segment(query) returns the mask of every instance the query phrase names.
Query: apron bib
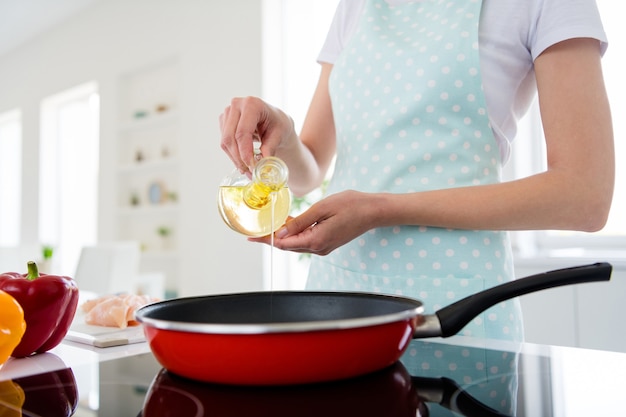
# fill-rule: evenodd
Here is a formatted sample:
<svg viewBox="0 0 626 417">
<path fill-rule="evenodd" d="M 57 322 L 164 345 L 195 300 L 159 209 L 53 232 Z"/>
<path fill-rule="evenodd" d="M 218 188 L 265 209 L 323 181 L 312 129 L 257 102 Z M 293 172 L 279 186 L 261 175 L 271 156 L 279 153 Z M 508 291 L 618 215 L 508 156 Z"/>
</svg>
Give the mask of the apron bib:
<svg viewBox="0 0 626 417">
<path fill-rule="evenodd" d="M 366 192 L 408 193 L 439 189 L 495 183 L 500 181 L 501 167 L 499 152 L 488 118 L 480 73 L 478 45 L 478 27 L 482 2 L 478 0 L 427 0 L 401 3 L 393 6 L 382 0 L 367 1 L 355 33 L 334 65 L 329 86 L 337 135 L 337 159 L 328 194 L 350 189 Z M 464 297 L 513 278 L 512 258 L 508 232 L 456 230 L 429 227 L 397 226 L 373 229 L 324 257 L 312 256 L 307 289 L 320 289 L 379 292 L 404 295 L 422 300 L 429 314 Z M 518 300 L 512 300 L 499 304 L 474 320 L 460 333 L 469 336 L 521 340 L 523 331 Z"/>
</svg>

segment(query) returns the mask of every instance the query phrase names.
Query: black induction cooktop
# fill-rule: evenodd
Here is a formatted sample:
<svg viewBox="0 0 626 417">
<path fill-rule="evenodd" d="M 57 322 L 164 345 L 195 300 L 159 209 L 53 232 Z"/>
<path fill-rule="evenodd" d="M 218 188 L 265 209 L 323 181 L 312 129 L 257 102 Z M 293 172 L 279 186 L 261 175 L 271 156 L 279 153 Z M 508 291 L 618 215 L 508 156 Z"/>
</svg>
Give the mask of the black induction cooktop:
<svg viewBox="0 0 626 417">
<path fill-rule="evenodd" d="M 188 380 L 162 369 L 150 353 L 69 368 L 13 380 L 0 382 L 0 412 L 15 406 L 8 381 L 23 390 L 23 416 L 132 416 L 152 417 L 159 416 L 304 416 L 374 416 L 378 417 L 409 416 L 580 416 L 585 415 L 626 416 L 621 406 L 619 385 L 626 376 L 626 354 L 524 344 L 500 349 L 417 340 L 412 342 L 400 361 L 381 371 L 353 379 L 322 384 L 276 387 L 250 387 L 215 385 Z"/>
</svg>

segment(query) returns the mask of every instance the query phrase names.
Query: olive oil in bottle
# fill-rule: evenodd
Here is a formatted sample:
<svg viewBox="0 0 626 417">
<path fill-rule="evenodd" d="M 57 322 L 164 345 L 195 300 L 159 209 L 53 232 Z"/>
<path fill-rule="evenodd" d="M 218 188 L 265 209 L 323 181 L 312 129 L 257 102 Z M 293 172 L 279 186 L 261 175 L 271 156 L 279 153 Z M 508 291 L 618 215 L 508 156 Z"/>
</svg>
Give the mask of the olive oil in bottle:
<svg viewBox="0 0 626 417">
<path fill-rule="evenodd" d="M 246 236 L 257 237 L 269 235 L 283 225 L 289 213 L 291 202 L 291 196 L 286 184 L 288 176 L 288 169 L 283 161 L 275 157 L 266 157 L 259 160 L 254 167 L 251 180 L 246 176 L 235 171 L 234 175 L 225 178 L 219 188 L 218 199 L 218 208 L 223 219 L 230 228 Z"/>
</svg>

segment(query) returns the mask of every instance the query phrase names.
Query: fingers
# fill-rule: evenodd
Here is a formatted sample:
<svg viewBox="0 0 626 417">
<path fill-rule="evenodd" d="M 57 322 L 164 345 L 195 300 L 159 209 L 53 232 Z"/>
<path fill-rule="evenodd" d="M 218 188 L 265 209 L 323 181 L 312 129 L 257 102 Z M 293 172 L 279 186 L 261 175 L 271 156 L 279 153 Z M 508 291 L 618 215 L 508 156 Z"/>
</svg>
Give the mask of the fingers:
<svg viewBox="0 0 626 417">
<path fill-rule="evenodd" d="M 306 220 L 301 219 L 302 214 L 300 217 L 295 217 L 289 216 L 284 225 L 275 232 L 274 233 L 275 243 L 281 240 L 291 237 L 301 236 L 303 232 L 315 225 L 316 222 L 307 224 Z M 249 241 L 270 244 L 271 242 L 271 235 L 260 237 L 252 237 L 248 238 Z M 295 250 L 298 248 L 290 247 L 289 250 Z"/>
<path fill-rule="evenodd" d="M 220 146 L 239 170 L 243 172 L 245 167 L 238 152 L 238 149 L 235 138 L 238 120 L 238 109 L 233 109 L 232 105 L 225 108 L 224 112 L 219 117 L 220 129 L 222 134 Z"/>
<path fill-rule="evenodd" d="M 380 226 L 374 220 L 379 212 L 370 209 L 371 204 L 367 203 L 369 194 L 348 190 L 328 196 L 312 205 L 308 210 L 289 221 L 274 234 L 274 246 L 279 249 L 297 252 L 307 252 L 323 256 L 361 235 L 369 229 Z M 270 235 L 254 241 L 270 243 Z M 345 207 L 355 207 L 347 211 Z"/>
<path fill-rule="evenodd" d="M 312 226 L 297 234 L 288 236 L 284 238 L 275 237 L 272 243 L 271 236 L 255 237 L 248 238 L 248 241 L 252 242 L 263 243 L 269 245 L 273 244 L 275 248 L 288 251 L 302 253 L 312 253 L 322 255 L 329 253 L 323 250 L 318 249 L 311 246 L 311 235 L 315 226 Z"/>
<path fill-rule="evenodd" d="M 311 253 L 319 255 L 326 255 L 332 251 L 335 247 L 331 239 L 325 235 L 330 230 L 324 222 L 328 219 L 324 216 L 320 217 L 319 213 L 314 213 L 315 210 L 310 209 L 297 217 L 289 219 L 279 230 L 275 232 L 273 243 L 275 248 L 294 252 L 307 253 Z M 248 240 L 252 242 L 258 242 L 268 244 L 272 244 L 271 235 L 258 238 L 249 238 Z"/>
<path fill-rule="evenodd" d="M 328 226 L 323 223 L 315 223 L 298 233 L 281 239 L 275 239 L 274 244 L 278 249 L 302 253 L 309 253 L 323 256 L 327 255 L 336 248 L 332 240 L 328 238 L 327 234 L 329 230 Z"/>
<path fill-rule="evenodd" d="M 267 113 L 264 109 L 265 103 L 260 99 L 253 97 L 247 97 L 245 98 L 236 98 L 232 99 L 230 104 L 219 117 L 221 133 L 221 147 L 241 172 L 248 172 L 253 162 L 253 140 L 259 140 L 258 130 L 258 126 L 262 124 Z"/>
</svg>

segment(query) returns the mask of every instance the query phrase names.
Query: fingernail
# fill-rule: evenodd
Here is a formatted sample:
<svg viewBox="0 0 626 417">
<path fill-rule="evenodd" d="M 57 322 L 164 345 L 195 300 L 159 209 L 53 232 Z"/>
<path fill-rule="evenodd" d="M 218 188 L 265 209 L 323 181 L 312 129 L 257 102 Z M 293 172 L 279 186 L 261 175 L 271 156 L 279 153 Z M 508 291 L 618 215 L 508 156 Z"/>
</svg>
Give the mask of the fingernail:
<svg viewBox="0 0 626 417">
<path fill-rule="evenodd" d="M 282 227 L 277 231 L 275 235 L 277 239 L 278 238 L 281 239 L 287 236 L 288 232 L 288 231 L 286 227 Z"/>
</svg>

